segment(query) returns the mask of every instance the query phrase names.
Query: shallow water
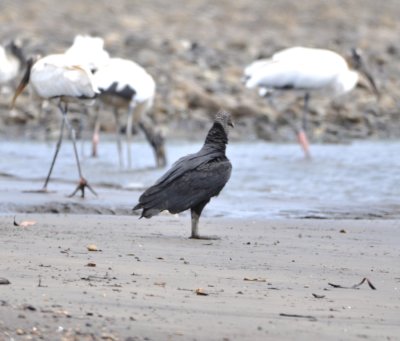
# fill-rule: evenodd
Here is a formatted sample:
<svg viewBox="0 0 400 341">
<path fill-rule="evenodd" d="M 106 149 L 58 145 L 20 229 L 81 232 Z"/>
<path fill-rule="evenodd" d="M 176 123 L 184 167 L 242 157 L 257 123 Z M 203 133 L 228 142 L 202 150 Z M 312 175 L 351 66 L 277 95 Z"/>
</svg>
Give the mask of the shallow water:
<svg viewBox="0 0 400 341">
<path fill-rule="evenodd" d="M 397 216 L 400 208 L 397 204 L 400 194 L 400 159 L 398 155 L 400 148 L 400 142 L 358 142 L 346 145 L 312 145 L 313 160 L 309 161 L 303 159 L 301 151 L 297 145 L 268 143 L 261 142 L 233 142 L 228 145 L 227 153 L 233 164 L 233 173 L 230 181 L 218 198 L 214 198 L 203 213 L 210 216 L 253 217 L 265 218 L 269 217 L 359 218 L 390 217 Z M 83 172 L 95 188 L 105 187 L 123 191 L 132 191 L 130 206 L 135 203 L 142 190 L 152 184 L 166 169 L 155 169 L 152 151 L 145 142 L 135 142 L 132 147 L 133 170 L 119 170 L 115 141 L 110 138 L 100 143 L 100 157 L 96 159 L 87 157 L 90 148 L 89 143 L 79 147 L 83 160 Z M 55 142 L 48 143 L 27 141 L 1 141 L 0 148 L 1 157 L 0 172 L 4 174 L 11 174 L 22 180 L 31 180 L 44 181 L 55 146 Z M 53 175 L 54 182 L 61 181 L 74 182 L 78 179 L 71 142 L 64 141 Z M 169 165 L 181 156 L 197 151 L 203 142 L 191 142 L 173 141 L 167 143 L 167 150 Z M 117 200 L 115 195 L 109 200 Z"/>
</svg>

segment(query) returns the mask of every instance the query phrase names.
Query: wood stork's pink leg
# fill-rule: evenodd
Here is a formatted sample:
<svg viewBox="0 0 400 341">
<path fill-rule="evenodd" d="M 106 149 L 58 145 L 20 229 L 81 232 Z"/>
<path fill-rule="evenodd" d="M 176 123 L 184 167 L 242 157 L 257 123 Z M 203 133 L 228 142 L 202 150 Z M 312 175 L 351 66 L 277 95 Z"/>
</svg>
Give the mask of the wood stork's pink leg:
<svg viewBox="0 0 400 341">
<path fill-rule="evenodd" d="M 121 129 L 121 126 L 119 116 L 118 108 L 116 107 L 114 107 L 114 114 L 116 125 L 117 144 L 118 154 L 119 159 L 119 163 L 120 169 L 123 169 L 124 166 L 122 152 L 122 142 L 120 133 Z"/>
<path fill-rule="evenodd" d="M 126 135 L 127 147 L 128 167 L 130 169 L 132 168 L 131 151 L 131 141 L 132 133 L 133 117 L 136 105 L 134 102 L 131 102 L 129 108 L 127 120 Z"/>
<path fill-rule="evenodd" d="M 100 136 L 99 134 L 100 128 L 99 112 L 98 108 L 97 108 L 95 116 L 94 129 L 92 139 L 92 150 L 91 157 L 96 158 L 98 157 L 98 147 Z"/>
<path fill-rule="evenodd" d="M 98 157 L 98 148 L 100 137 L 99 133 L 100 127 L 100 125 L 98 121 L 95 122 L 94 130 L 92 138 L 92 150 L 91 157 L 96 158 Z"/>
<path fill-rule="evenodd" d="M 308 123 L 309 101 L 310 97 L 309 93 L 306 93 L 304 97 L 304 104 L 302 120 L 302 127 L 298 132 L 298 136 L 297 134 L 298 141 L 302 148 L 304 152 L 306 160 L 307 159 L 311 159 L 311 155 L 309 149 L 309 144 L 306 132 L 307 132 Z"/>
<path fill-rule="evenodd" d="M 297 136 L 298 141 L 304 152 L 306 160 L 307 159 L 311 159 L 311 155 L 309 149 L 309 144 L 307 136 L 305 132 L 302 129 L 298 131 Z"/>
<path fill-rule="evenodd" d="M 306 93 L 304 97 L 304 103 L 302 121 L 302 128 L 306 133 L 308 126 L 308 121 L 309 105 L 309 101 L 310 97 L 309 93 Z"/>
<path fill-rule="evenodd" d="M 307 121 L 308 107 L 309 97 L 310 97 L 308 93 L 305 94 L 304 101 L 303 114 L 302 119 L 302 123 L 300 128 L 298 128 L 299 124 L 295 124 L 289 120 L 285 119 L 287 122 L 297 134 L 297 139 L 300 145 L 303 150 L 306 159 L 311 159 L 311 156 L 309 148 L 309 144 L 307 136 L 306 131 L 308 120 Z M 264 96 L 268 101 L 270 105 L 274 110 L 279 111 L 275 104 L 273 100 L 273 91 L 267 95 L 269 96 Z"/>
</svg>

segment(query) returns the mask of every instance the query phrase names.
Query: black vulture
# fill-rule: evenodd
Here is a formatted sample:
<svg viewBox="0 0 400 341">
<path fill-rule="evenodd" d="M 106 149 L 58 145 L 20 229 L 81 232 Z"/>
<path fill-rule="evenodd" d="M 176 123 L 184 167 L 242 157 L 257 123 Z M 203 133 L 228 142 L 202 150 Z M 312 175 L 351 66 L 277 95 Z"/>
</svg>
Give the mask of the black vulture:
<svg viewBox="0 0 400 341">
<path fill-rule="evenodd" d="M 175 214 L 190 209 L 191 211 L 191 238 L 202 239 L 213 239 L 210 237 L 200 236 L 198 232 L 198 222 L 202 211 L 211 198 L 218 195 L 230 178 L 232 167 L 231 163 L 225 154 L 228 138 L 229 126 L 233 127 L 230 114 L 221 110 L 217 114 L 214 122 L 206 137 L 204 145 L 197 153 L 191 154 L 181 158 L 152 186 L 145 191 L 139 198 L 139 202 L 132 210 L 143 209 L 141 217 L 150 218 L 164 210 L 168 210 L 170 213 Z"/>
</svg>

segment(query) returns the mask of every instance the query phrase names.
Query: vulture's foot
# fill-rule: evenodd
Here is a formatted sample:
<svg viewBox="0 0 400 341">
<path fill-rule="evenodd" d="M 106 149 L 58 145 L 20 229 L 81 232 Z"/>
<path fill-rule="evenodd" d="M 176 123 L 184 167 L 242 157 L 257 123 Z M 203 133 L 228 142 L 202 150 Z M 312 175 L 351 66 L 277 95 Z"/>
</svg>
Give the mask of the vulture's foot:
<svg viewBox="0 0 400 341">
<path fill-rule="evenodd" d="M 221 238 L 217 236 L 208 236 L 200 235 L 202 236 L 198 235 L 193 235 L 189 237 L 189 239 L 193 239 L 206 240 L 220 240 Z"/>
</svg>

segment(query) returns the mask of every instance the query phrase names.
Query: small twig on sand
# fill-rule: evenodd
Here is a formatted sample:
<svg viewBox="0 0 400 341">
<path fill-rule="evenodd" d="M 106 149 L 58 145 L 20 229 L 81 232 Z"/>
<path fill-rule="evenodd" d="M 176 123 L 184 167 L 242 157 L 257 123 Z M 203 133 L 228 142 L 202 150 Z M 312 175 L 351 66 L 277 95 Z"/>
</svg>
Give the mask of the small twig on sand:
<svg viewBox="0 0 400 341">
<path fill-rule="evenodd" d="M 313 297 L 320 299 L 325 298 L 325 295 L 321 295 L 313 293 L 312 292 Z"/>
<path fill-rule="evenodd" d="M 108 280 L 108 281 L 116 279 L 116 277 L 110 277 L 107 271 L 104 276 L 90 275 L 89 275 L 86 277 L 82 277 L 79 279 L 91 282 L 89 281 L 97 281 Z"/>
<path fill-rule="evenodd" d="M 317 321 L 317 318 L 314 316 L 310 315 L 306 315 L 292 314 L 281 313 L 278 315 L 285 317 L 301 318 L 305 318 L 310 320 L 311 321 Z"/>
<path fill-rule="evenodd" d="M 364 277 L 361 281 L 361 282 L 352 286 L 344 286 L 336 284 L 330 283 L 327 284 L 335 288 L 352 289 L 357 289 L 366 281 L 371 289 L 374 290 L 376 290 L 376 287 L 372 284 L 368 278 Z"/>
<path fill-rule="evenodd" d="M 42 286 L 42 282 L 40 274 L 38 277 L 38 287 L 48 287 L 43 285 Z"/>
</svg>

